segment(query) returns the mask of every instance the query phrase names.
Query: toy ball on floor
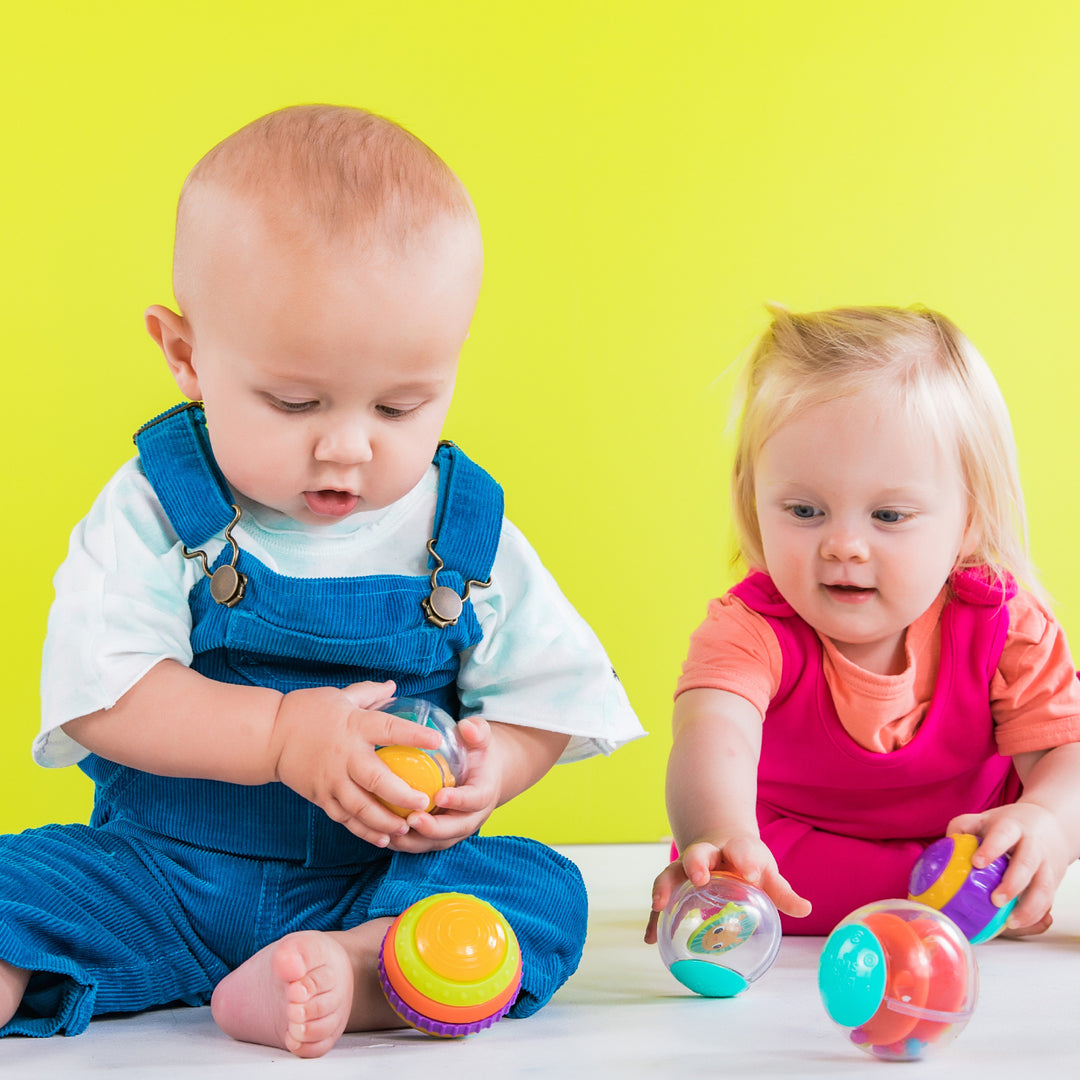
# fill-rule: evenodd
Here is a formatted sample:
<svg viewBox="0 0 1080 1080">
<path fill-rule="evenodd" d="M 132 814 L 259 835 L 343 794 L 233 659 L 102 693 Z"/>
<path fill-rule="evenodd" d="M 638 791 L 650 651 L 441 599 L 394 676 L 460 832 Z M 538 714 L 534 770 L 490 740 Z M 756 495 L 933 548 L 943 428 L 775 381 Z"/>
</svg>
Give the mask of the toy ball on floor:
<svg viewBox="0 0 1080 1080">
<path fill-rule="evenodd" d="M 490 1027 L 510 1009 L 519 991 L 522 969 L 520 948 L 511 926 L 493 906 L 475 897 L 458 893 L 439 893 L 415 903 L 395 919 L 384 938 L 379 961 L 379 980 L 392 1008 L 404 1022 L 429 1034 L 451 1039 Z"/>
<path fill-rule="evenodd" d="M 945 1046 L 963 1030 L 974 1011 L 978 990 L 977 965 L 969 942 L 953 921 L 933 908 L 908 900 L 887 900 L 863 906 L 841 921 L 828 937 L 819 962 L 819 988 L 827 1013 L 854 1045 L 877 1058 L 895 1061 L 918 1060 Z"/>
<path fill-rule="evenodd" d="M 660 916 L 657 933 L 661 958 L 676 979 L 694 992 L 707 997 L 730 997 L 740 993 L 767 971 L 775 959 L 780 946 L 781 932 L 778 911 L 765 893 L 736 875 L 715 871 L 706 885 L 698 887 L 687 881 L 676 891 Z"/>
<path fill-rule="evenodd" d="M 996 906 L 991 899 L 992 892 L 999 886 L 1009 861 L 1008 855 L 1002 855 L 983 868 L 973 868 L 971 860 L 981 840 L 972 834 L 954 834 L 937 841 L 928 846 L 913 868 L 909 884 L 909 899 L 920 902 L 943 912 L 954 921 L 974 945 L 991 939 L 1004 929 L 1018 898 L 1014 898 L 1002 907 Z"/>
<path fill-rule="evenodd" d="M 444 710 L 424 699 L 399 696 L 381 710 L 436 730 L 441 736 L 440 746 L 432 750 L 403 745 L 384 746 L 377 748 L 376 753 L 394 773 L 415 789 L 428 797 L 427 812 L 437 812 L 434 799 L 438 791 L 445 787 L 455 787 L 465 782 L 467 769 L 467 751 L 458 733 L 456 722 Z M 413 811 L 384 801 L 384 805 L 405 818 Z"/>
</svg>

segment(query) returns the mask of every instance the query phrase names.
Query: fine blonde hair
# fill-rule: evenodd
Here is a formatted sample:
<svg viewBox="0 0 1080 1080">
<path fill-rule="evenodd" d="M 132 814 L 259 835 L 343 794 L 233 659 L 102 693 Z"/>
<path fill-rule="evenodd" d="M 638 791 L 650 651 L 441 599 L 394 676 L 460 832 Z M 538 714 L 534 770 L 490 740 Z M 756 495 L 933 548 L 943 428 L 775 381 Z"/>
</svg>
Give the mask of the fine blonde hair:
<svg viewBox="0 0 1080 1080">
<path fill-rule="evenodd" d="M 264 219 L 280 232 L 302 237 L 313 233 L 328 242 L 351 242 L 362 236 L 399 249 L 434 222 L 446 218 L 476 222 L 476 211 L 462 182 L 432 149 L 397 123 L 361 108 L 330 105 L 301 105 L 281 109 L 258 118 L 219 142 L 195 165 L 182 187 L 177 213 L 174 280 L 186 278 L 189 246 L 198 245 L 201 227 L 202 199 L 222 190 L 258 206 Z"/>
<path fill-rule="evenodd" d="M 1004 398 L 984 358 L 951 320 L 929 308 L 855 307 L 799 314 L 771 305 L 772 322 L 752 348 L 743 372 L 731 495 L 738 554 L 751 568 L 765 568 L 755 500 L 755 464 L 766 440 L 784 424 L 809 407 L 867 391 L 882 394 L 948 452 L 955 450 L 969 499 L 977 546 L 960 566 L 983 566 L 999 581 L 1010 575 L 1029 588 L 1041 593 L 1028 553 L 1026 518 L 1012 425 Z"/>
</svg>

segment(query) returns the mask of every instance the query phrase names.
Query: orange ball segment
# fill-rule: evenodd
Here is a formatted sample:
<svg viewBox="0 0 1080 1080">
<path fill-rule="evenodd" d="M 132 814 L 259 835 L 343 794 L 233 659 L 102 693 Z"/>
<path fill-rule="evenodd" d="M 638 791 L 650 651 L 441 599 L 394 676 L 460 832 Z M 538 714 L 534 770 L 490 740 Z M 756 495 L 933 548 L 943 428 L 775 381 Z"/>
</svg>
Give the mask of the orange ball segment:
<svg viewBox="0 0 1080 1080">
<path fill-rule="evenodd" d="M 414 789 L 427 796 L 429 804 L 424 808 L 429 813 L 436 810 L 435 795 L 444 787 L 452 787 L 455 783 L 454 777 L 441 758 L 432 756 L 419 748 L 401 745 L 380 747 L 375 752 L 392 771 Z M 407 817 L 411 810 L 380 799 L 382 803 L 402 817 Z"/>
<path fill-rule="evenodd" d="M 392 1008 L 407 1023 L 430 1034 L 453 1038 L 485 1029 L 506 1013 L 518 995 L 522 972 L 520 947 L 511 926 L 497 909 L 477 897 L 459 893 L 438 893 L 417 902 L 400 914 L 387 931 L 380 954 L 379 972 L 381 984 Z"/>
<path fill-rule="evenodd" d="M 435 731 L 439 737 L 439 745 L 432 749 L 423 749 L 410 745 L 386 745 L 376 747 L 376 753 L 390 770 L 427 798 L 426 812 L 438 813 L 434 798 L 441 788 L 459 786 L 467 781 L 468 751 L 458 732 L 456 722 L 447 712 L 429 700 L 404 696 L 396 698 L 383 706 L 382 711 Z M 390 809 L 403 818 L 414 811 L 379 799 Z"/>
</svg>

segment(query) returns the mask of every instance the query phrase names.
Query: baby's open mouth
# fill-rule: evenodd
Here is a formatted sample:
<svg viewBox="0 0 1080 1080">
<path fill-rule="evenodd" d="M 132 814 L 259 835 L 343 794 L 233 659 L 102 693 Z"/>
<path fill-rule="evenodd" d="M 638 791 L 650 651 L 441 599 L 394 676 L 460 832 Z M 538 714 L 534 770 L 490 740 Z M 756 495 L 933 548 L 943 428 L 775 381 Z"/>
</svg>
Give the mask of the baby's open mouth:
<svg viewBox="0 0 1080 1080">
<path fill-rule="evenodd" d="M 826 584 L 825 589 L 831 595 L 842 600 L 856 600 L 868 597 L 876 591 L 873 587 L 865 587 L 852 584 L 840 583 L 842 584 Z"/>
<path fill-rule="evenodd" d="M 341 517 L 350 513 L 358 505 L 359 497 L 349 492 L 329 489 L 314 491 L 307 491 L 302 493 L 309 510 L 318 516 Z"/>
</svg>

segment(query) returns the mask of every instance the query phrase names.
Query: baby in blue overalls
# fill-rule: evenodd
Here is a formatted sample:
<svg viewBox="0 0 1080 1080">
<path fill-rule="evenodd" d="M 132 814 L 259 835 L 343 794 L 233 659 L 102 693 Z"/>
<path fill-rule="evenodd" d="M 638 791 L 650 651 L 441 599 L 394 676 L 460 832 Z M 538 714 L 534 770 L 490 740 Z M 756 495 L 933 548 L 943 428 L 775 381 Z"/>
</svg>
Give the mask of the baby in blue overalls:
<svg viewBox="0 0 1080 1080">
<path fill-rule="evenodd" d="M 378 951 L 390 920 L 414 902 L 445 890 L 473 893 L 500 909 L 518 936 L 523 956 L 522 990 L 510 1016 L 535 1012 L 575 969 L 585 939 L 586 899 L 579 873 L 565 857 L 529 839 L 477 835 L 492 810 L 538 781 L 555 762 L 611 750 L 642 732 L 601 647 L 504 514 L 501 488 L 457 448 L 439 440 L 481 282 L 482 251 L 475 211 L 458 178 L 424 145 L 395 124 L 357 109 L 313 106 L 275 112 L 232 135 L 200 161 L 183 188 L 177 220 L 173 286 L 181 313 L 155 305 L 145 318 L 187 402 L 149 421 L 135 434 L 139 454 L 113 477 L 75 533 L 57 580 L 43 667 L 43 722 L 34 755 L 45 766 L 77 764 L 96 782 L 91 824 L 47 826 L 0 840 L 0 1034 L 77 1034 L 95 1015 L 176 1002 L 211 1003 L 215 1020 L 231 1036 L 318 1057 L 346 1031 L 401 1026 L 377 982 Z M 469 754 L 468 782 L 439 792 L 436 813 L 374 754 L 384 743 L 434 747 L 434 733 L 377 709 L 396 694 L 425 697 L 452 711 Z M 380 800 L 409 809 L 404 820 Z"/>
</svg>

